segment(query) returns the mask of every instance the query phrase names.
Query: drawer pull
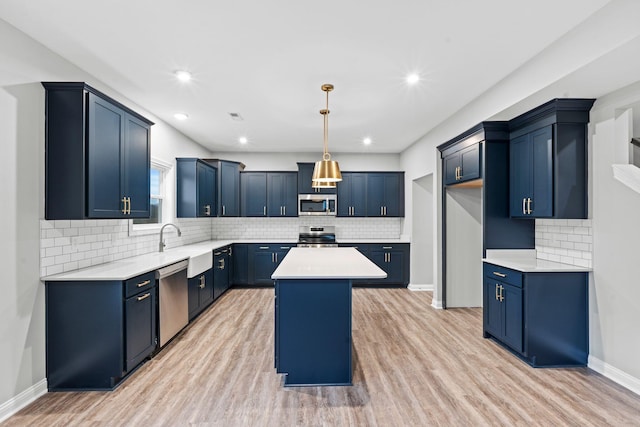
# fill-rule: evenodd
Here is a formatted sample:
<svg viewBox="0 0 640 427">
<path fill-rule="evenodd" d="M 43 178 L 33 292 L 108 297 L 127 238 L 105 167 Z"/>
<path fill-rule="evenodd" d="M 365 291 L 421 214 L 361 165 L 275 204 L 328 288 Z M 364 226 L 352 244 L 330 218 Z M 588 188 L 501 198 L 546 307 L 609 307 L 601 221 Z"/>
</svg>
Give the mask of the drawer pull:
<svg viewBox="0 0 640 427">
<path fill-rule="evenodd" d="M 147 298 L 151 295 L 150 293 L 146 293 L 146 294 L 137 297 L 137 301 L 141 301 Z"/>
<path fill-rule="evenodd" d="M 270 248 L 267 246 L 260 246 L 259 249 L 264 250 L 266 250 Z"/>
<path fill-rule="evenodd" d="M 146 280 L 142 282 L 137 284 L 138 289 L 139 288 L 147 285 L 150 283 L 150 280 Z"/>
<path fill-rule="evenodd" d="M 393 247 L 391 246 L 383 246 L 383 249 L 393 249 Z"/>
<path fill-rule="evenodd" d="M 506 277 L 506 274 L 501 273 L 497 272 L 494 271 L 493 274 L 499 277 L 504 278 Z"/>
<path fill-rule="evenodd" d="M 218 256 L 222 254 L 222 252 L 214 252 L 214 256 Z"/>
<path fill-rule="evenodd" d="M 282 246 L 281 245 L 280 249 L 286 250 L 290 249 L 290 247 Z"/>
</svg>

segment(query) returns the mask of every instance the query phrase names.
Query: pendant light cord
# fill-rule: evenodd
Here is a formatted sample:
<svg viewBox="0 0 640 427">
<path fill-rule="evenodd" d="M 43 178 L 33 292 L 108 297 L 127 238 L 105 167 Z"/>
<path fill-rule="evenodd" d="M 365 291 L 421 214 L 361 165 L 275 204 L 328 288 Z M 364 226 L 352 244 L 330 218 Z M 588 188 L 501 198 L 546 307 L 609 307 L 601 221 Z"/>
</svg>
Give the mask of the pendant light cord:
<svg viewBox="0 0 640 427">
<path fill-rule="evenodd" d="M 324 145 L 323 160 L 329 161 L 331 157 L 328 151 L 328 125 L 329 103 L 329 90 L 322 89 L 326 91 L 326 108 L 320 111 L 324 118 Z"/>
</svg>

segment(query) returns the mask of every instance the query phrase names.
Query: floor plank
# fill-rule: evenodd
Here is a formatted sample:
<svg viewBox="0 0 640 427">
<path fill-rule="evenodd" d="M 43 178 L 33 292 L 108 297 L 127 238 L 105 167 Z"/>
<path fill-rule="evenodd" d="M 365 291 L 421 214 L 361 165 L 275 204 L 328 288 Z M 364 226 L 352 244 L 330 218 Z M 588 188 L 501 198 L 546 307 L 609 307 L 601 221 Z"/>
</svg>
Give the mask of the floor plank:
<svg viewBox="0 0 640 427">
<path fill-rule="evenodd" d="M 587 368 L 555 369 L 533 369 L 492 341 L 482 338 L 482 309 L 433 310 L 430 292 L 412 292 L 405 289 L 375 289 L 355 288 L 353 292 L 353 325 L 354 385 L 350 387 L 314 387 L 284 388 L 282 376 L 276 374 L 273 364 L 273 288 L 232 289 L 173 340 L 160 354 L 145 364 L 113 392 L 48 393 L 4 422 L 2 426 L 226 426 L 329 426 L 520 425 L 569 426 L 640 425 L 640 397 Z"/>
</svg>

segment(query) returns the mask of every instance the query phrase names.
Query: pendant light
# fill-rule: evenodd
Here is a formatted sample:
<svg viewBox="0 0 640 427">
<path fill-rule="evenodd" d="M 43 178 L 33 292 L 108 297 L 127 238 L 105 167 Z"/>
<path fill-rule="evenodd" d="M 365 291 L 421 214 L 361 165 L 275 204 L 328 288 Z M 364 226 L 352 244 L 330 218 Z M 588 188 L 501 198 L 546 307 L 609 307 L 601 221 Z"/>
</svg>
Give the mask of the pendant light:
<svg viewBox="0 0 640 427">
<path fill-rule="evenodd" d="M 342 181 L 342 176 L 339 167 L 338 162 L 331 160 L 331 156 L 328 151 L 328 116 L 329 112 L 328 105 L 329 92 L 333 90 L 334 86 L 331 84 L 324 84 L 320 87 L 326 94 L 326 108 L 319 111 L 324 117 L 324 138 L 323 155 L 322 160 L 315 163 L 312 179 L 312 186 L 315 188 L 333 188 L 336 182 Z"/>
</svg>

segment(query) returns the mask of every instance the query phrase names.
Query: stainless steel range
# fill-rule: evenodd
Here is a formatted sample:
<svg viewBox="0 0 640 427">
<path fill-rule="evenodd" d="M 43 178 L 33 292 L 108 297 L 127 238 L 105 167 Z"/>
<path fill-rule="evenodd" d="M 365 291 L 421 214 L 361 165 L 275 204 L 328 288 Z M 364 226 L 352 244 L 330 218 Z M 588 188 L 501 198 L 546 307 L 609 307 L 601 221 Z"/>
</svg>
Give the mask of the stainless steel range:
<svg viewBox="0 0 640 427">
<path fill-rule="evenodd" d="M 299 237 L 297 247 L 337 247 L 335 235 L 335 226 L 299 226 Z"/>
</svg>

